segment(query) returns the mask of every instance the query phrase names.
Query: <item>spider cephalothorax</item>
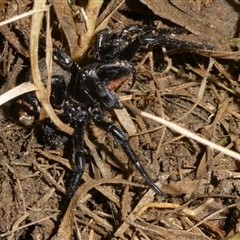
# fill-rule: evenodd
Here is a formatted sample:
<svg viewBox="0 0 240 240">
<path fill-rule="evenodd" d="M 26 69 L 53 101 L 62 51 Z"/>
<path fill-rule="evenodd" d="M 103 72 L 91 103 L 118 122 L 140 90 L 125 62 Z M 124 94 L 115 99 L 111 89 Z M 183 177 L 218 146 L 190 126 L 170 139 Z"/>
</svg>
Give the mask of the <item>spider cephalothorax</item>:
<svg viewBox="0 0 240 240">
<path fill-rule="evenodd" d="M 153 45 L 169 45 L 177 47 L 211 49 L 206 45 L 200 45 L 170 38 L 167 31 L 163 32 L 155 28 L 147 26 L 134 25 L 124 29 L 119 33 L 114 33 L 108 29 L 104 29 L 97 34 L 93 50 L 95 62 L 87 66 L 81 67 L 76 63 L 64 52 L 58 48 L 54 48 L 53 53 L 55 59 L 63 68 L 71 73 L 71 80 L 67 81 L 61 76 L 53 76 L 51 102 L 54 107 L 61 109 L 60 119 L 64 122 L 71 125 L 75 130 L 73 136 L 69 136 L 63 133 L 54 126 L 49 119 L 46 119 L 42 125 L 45 142 L 50 143 L 66 142 L 70 140 L 73 142 L 73 148 L 75 167 L 72 179 L 68 188 L 68 198 L 70 199 L 78 187 L 85 167 L 84 146 L 83 137 L 86 126 L 91 118 L 96 125 L 100 128 L 111 133 L 115 139 L 119 142 L 126 154 L 131 160 L 143 177 L 147 183 L 158 195 L 163 196 L 165 195 L 155 184 L 153 180 L 148 175 L 141 164 L 138 157 L 131 147 L 123 131 L 112 122 L 108 122 L 104 119 L 102 108 L 111 109 L 122 108 L 118 98 L 112 89 L 113 83 L 116 80 L 131 75 L 134 83 L 136 76 L 135 69 L 130 61 L 136 52 L 143 46 L 148 44 Z"/>
</svg>

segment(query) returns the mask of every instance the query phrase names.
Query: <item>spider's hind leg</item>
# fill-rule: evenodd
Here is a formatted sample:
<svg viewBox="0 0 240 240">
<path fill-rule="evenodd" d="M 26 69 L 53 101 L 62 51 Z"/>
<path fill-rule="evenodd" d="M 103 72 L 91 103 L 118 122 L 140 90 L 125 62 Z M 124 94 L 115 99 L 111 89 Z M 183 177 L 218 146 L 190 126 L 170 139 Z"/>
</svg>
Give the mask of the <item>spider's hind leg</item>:
<svg viewBox="0 0 240 240">
<path fill-rule="evenodd" d="M 113 123 L 105 121 L 103 118 L 103 114 L 100 107 L 96 105 L 96 107 L 92 109 L 92 117 L 96 125 L 106 131 L 108 131 L 113 135 L 115 139 L 117 139 L 120 144 L 127 155 L 131 160 L 137 169 L 141 174 L 145 180 L 148 185 L 159 195 L 163 197 L 166 197 L 165 193 L 162 192 L 157 186 L 147 173 L 141 164 L 138 157 L 137 156 L 134 151 L 131 147 L 123 131 L 115 125 Z"/>
<path fill-rule="evenodd" d="M 156 45 L 163 46 L 168 46 L 177 48 L 196 49 L 210 50 L 214 50 L 214 46 L 210 45 L 206 43 L 198 43 L 186 41 L 171 37 L 170 32 L 171 34 L 171 30 L 168 30 L 156 29 L 152 31 L 147 31 L 146 33 L 142 34 L 139 35 L 139 40 L 141 44 L 149 44 L 153 46 L 158 46 Z M 173 29 L 172 33 L 181 33 L 181 30 L 177 31 L 176 29 Z"/>
</svg>

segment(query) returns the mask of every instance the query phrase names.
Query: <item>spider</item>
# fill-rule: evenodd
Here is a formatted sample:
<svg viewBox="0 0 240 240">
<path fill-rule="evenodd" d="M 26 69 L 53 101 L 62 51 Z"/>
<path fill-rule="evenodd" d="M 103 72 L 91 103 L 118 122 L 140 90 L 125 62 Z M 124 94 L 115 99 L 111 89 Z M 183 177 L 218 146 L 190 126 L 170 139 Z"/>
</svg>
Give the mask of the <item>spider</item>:
<svg viewBox="0 0 240 240">
<path fill-rule="evenodd" d="M 53 49 L 53 56 L 60 66 L 71 73 L 71 81 L 66 81 L 64 77 L 57 75 L 52 77 L 52 91 L 50 100 L 53 107 L 60 109 L 62 113 L 58 115 L 61 120 L 75 129 L 73 136 L 70 136 L 57 129 L 49 119 L 45 120 L 41 127 L 43 131 L 44 141 L 52 145 L 57 145 L 61 142 L 65 143 L 71 140 L 73 143 L 73 156 L 75 164 L 75 168 L 67 192 L 68 200 L 73 196 L 80 184 L 82 175 L 85 167 L 84 144 L 83 139 L 85 130 L 88 123 L 91 118 L 96 125 L 105 131 L 110 132 L 120 145 L 142 176 L 148 185 L 160 196 L 165 197 L 165 193 L 160 190 L 149 176 L 140 162 L 139 158 L 131 147 L 125 134 L 122 130 L 113 123 L 109 122 L 104 119 L 103 108 L 111 110 L 122 108 L 122 105 L 112 88 L 118 80 L 131 74 L 134 84 L 136 77 L 136 71 L 130 61 L 138 50 L 143 46 L 150 45 L 170 45 L 176 47 L 212 49 L 212 47 L 207 45 L 201 45 L 170 38 L 168 30 L 163 31 L 150 26 L 134 25 L 124 28 L 120 33 L 115 33 L 108 29 L 101 30 L 96 36 L 93 48 L 94 63 L 81 67 L 76 63 L 64 52 L 55 46 Z"/>
</svg>

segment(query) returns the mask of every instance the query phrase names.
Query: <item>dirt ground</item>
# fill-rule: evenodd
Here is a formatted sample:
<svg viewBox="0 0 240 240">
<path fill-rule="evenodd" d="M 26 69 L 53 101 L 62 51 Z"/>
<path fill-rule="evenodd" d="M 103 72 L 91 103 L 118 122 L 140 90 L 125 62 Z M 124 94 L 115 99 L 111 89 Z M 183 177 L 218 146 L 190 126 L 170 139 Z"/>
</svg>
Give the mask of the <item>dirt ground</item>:
<svg viewBox="0 0 240 240">
<path fill-rule="evenodd" d="M 166 48 L 162 49 L 160 43 L 153 47 L 147 44 L 139 49 L 131 61 L 137 73 L 136 81 L 132 87 L 131 77 L 126 75 L 127 81 L 116 88 L 115 92 L 125 107 L 117 111 L 104 109 L 104 116 L 108 121 L 112 121 L 126 132 L 130 143 L 148 174 L 166 195 L 164 199 L 149 188 L 140 174 L 111 134 L 100 129 L 89 120 L 84 139 L 85 147 L 86 166 L 81 185 L 67 207 L 66 204 L 66 189 L 70 181 L 74 164 L 72 160 L 72 143 L 62 144 L 54 148 L 42 141 L 41 123 L 48 114 L 55 123 L 43 94 L 46 89 L 29 76 L 30 69 L 34 67 L 34 45 L 37 29 L 38 20 L 41 16 L 43 6 L 29 0 L 5 0 L 0 3 L 0 81 L 2 94 L 27 81 L 37 92 L 37 98 L 43 107 L 38 114 L 25 102 L 26 98 L 19 89 L 15 98 L 9 95 L 1 108 L 0 119 L 0 239 L 66 240 L 71 239 L 163 239 L 171 240 L 240 239 L 239 216 L 240 166 L 238 154 L 234 157 L 224 152 L 200 143 L 153 120 L 141 116 L 138 112 L 143 111 L 168 120 L 211 142 L 238 153 L 240 148 L 240 113 L 239 98 L 240 94 L 239 73 L 239 21 L 240 5 L 238 1 L 214 0 L 163 1 L 106 1 L 101 5 L 100 1 L 85 1 L 81 9 L 77 1 L 71 5 L 64 1 L 52 1 L 51 8 L 44 8 L 43 20 L 39 20 L 41 37 L 50 31 L 48 27 L 49 16 L 54 44 L 62 48 L 82 67 L 98 60 L 92 58 L 93 40 L 96 32 L 107 27 L 115 32 L 120 32 L 127 26 L 138 24 L 165 29 L 159 36 Z M 70 74 L 53 62 L 53 75 L 63 75 L 64 79 L 71 78 Z M 41 68 L 41 79 L 47 79 L 47 69 Z M 39 60 L 45 56 L 45 51 L 39 47 Z M 182 40 L 181 44 L 172 44 L 169 39 Z M 61 130 L 69 133 L 69 126 L 60 126 Z M 28 114 L 21 120 L 22 112 Z M 84 8 L 87 19 L 81 13 Z"/>
</svg>

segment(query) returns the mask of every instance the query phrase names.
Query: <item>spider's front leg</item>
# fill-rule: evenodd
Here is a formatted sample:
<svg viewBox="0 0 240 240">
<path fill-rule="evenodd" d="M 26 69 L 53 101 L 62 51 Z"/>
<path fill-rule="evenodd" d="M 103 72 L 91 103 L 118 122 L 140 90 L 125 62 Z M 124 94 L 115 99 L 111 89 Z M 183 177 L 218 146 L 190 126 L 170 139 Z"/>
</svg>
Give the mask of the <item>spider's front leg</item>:
<svg viewBox="0 0 240 240">
<path fill-rule="evenodd" d="M 137 156 L 134 151 L 131 147 L 123 131 L 115 125 L 113 123 L 105 121 L 103 118 L 103 114 L 101 109 L 99 105 L 95 104 L 97 105 L 92 109 L 92 117 L 96 125 L 106 131 L 108 131 L 112 134 L 115 139 L 117 139 L 120 144 L 127 155 L 131 160 L 143 177 L 149 186 L 159 195 L 166 198 L 166 194 L 165 194 L 156 186 L 154 182 L 147 173 L 141 164 L 138 157 Z"/>
<path fill-rule="evenodd" d="M 67 200 L 70 200 L 78 188 L 80 184 L 81 179 L 85 169 L 84 145 L 83 136 L 84 138 L 84 131 L 89 118 L 89 112 L 86 110 L 79 110 L 79 111 L 76 115 L 76 119 L 74 122 L 74 126 L 75 130 L 73 138 L 73 152 L 75 163 L 75 169 L 69 186 L 67 190 Z"/>
<path fill-rule="evenodd" d="M 64 77 L 60 75 L 53 75 L 51 79 L 52 80 L 51 85 L 51 89 L 50 102 L 53 107 L 57 109 L 59 109 L 63 107 L 66 100 L 67 100 L 65 96 L 66 94 L 66 85 Z"/>
<path fill-rule="evenodd" d="M 72 140 L 73 146 L 73 161 L 75 164 L 72 177 L 69 184 L 67 188 L 66 201 L 67 205 L 80 185 L 81 179 L 85 169 L 84 145 L 83 139 L 84 135 L 84 131 L 89 118 L 89 112 L 86 110 L 78 110 L 75 106 L 71 106 L 66 107 L 64 113 L 61 115 L 59 115 L 60 119 L 66 123 L 71 124 L 75 131 L 72 137 L 66 134 L 55 128 L 53 124 L 50 119 L 46 119 L 42 125 L 43 137 L 44 142 L 55 147 L 62 143 L 66 143 Z"/>
</svg>

